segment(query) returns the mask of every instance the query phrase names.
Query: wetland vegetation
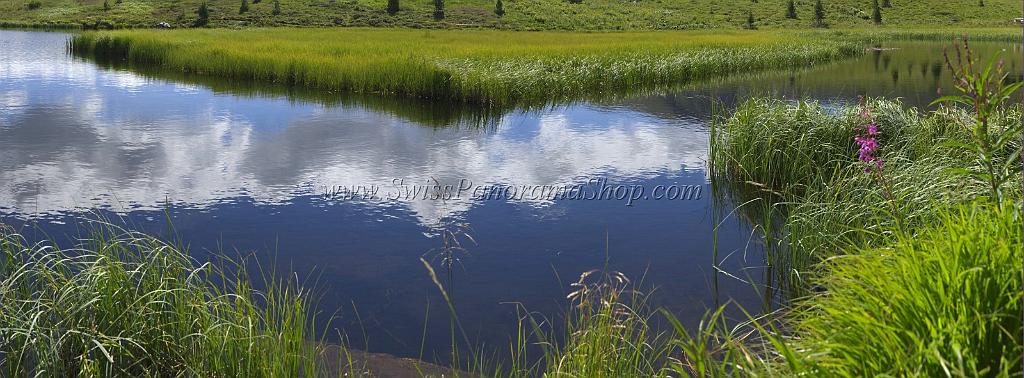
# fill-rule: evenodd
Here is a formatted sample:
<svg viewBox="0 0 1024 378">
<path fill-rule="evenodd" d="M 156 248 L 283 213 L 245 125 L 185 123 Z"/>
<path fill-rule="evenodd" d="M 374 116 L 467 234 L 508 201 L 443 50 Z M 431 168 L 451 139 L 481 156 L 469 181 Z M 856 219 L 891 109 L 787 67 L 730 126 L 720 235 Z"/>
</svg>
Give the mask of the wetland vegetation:
<svg viewBox="0 0 1024 378">
<path fill-rule="evenodd" d="M 731 73 L 787 67 L 803 66 L 858 54 L 863 48 L 849 41 L 823 41 L 793 33 L 707 32 L 666 32 L 593 34 L 485 31 L 430 31 L 355 29 L 256 29 L 248 30 L 191 30 L 168 33 L 156 31 L 122 31 L 80 34 L 71 41 L 71 50 L 77 55 L 157 67 L 172 72 L 284 84 L 324 90 L 420 98 L 498 108 L 621 96 Z"/>
<path fill-rule="evenodd" d="M 748 99 L 711 124 L 708 172 L 716 191 L 754 226 L 766 250 L 772 285 L 784 297 L 782 310 L 726 320 L 724 307 L 712 309 L 696 329 L 646 303 L 645 287 L 614 271 L 585 272 L 573 286 L 562 319 L 545 318 L 518 307 L 519 332 L 493 358 L 472 346 L 458 322 L 457 309 L 428 262 L 423 262 L 451 310 L 452 361 L 468 375 L 577 377 L 668 376 L 941 376 L 1012 376 L 1021 373 L 1022 334 L 1021 199 L 1021 107 L 1009 101 L 1019 88 L 1000 64 L 984 74 L 985 60 L 958 66 L 959 53 L 950 65 L 964 97 L 948 97 L 926 109 L 907 106 L 897 99 L 867 98 L 858 105 L 824 104 L 810 100 Z M 950 40 L 960 29 L 733 30 L 590 33 L 460 30 L 257 28 L 253 29 L 195 29 L 174 31 L 132 30 L 81 33 L 70 38 L 69 50 L 78 57 L 205 80 L 215 78 L 339 93 L 415 99 L 501 110 L 656 92 L 693 81 L 750 71 L 804 66 L 855 56 L 882 40 Z M 10 377 L 38 373 L 66 375 L 306 376 L 360 374 L 346 348 L 327 348 L 328 320 L 316 311 L 309 288 L 292 276 L 250 275 L 245 261 L 196 262 L 183 247 L 138 234 L 103 227 L 73 250 L 31 243 L 7 228 L 0 237 L 0 370 Z M 600 15 L 607 2 L 503 2 L 500 15 L 489 2 L 449 1 L 441 18 L 436 3 L 365 1 L 317 3 L 278 0 L 246 3 L 209 2 L 211 25 L 390 25 L 442 27 L 461 21 L 510 29 L 666 29 L 746 24 L 768 29 L 809 23 L 811 2 L 763 1 L 730 10 L 680 18 L 675 4 L 641 2 L 632 10 Z M 940 23 L 953 16 L 959 25 L 996 26 L 1010 3 L 993 0 L 982 6 L 956 4 L 956 17 L 936 2 L 875 7 L 885 18 L 874 17 L 870 8 L 825 1 L 829 25 Z M 96 19 L 92 5 L 123 18 L 117 25 L 144 25 L 165 16 L 187 25 L 194 3 L 164 4 L 127 1 L 62 8 L 66 14 L 28 18 L 46 23 Z M 976 29 L 973 39 L 1020 41 L 1017 29 Z M 586 6 L 572 24 L 551 10 Z M 41 12 L 61 5 L 43 0 L 23 12 Z M 333 20 L 306 7 L 337 9 Z"/>
</svg>

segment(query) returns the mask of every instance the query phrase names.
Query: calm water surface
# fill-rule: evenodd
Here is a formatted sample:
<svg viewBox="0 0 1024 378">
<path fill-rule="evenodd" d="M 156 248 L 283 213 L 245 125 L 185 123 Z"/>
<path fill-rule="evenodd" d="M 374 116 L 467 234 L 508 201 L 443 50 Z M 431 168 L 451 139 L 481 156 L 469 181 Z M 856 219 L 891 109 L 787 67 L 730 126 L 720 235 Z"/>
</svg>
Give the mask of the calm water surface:
<svg viewBox="0 0 1024 378">
<path fill-rule="evenodd" d="M 482 127 L 466 126 L 452 111 L 402 100 L 309 98 L 281 91 L 263 94 L 182 80 L 155 79 L 70 58 L 65 53 L 66 34 L 0 30 L 0 172 L 0 221 L 14 226 L 30 237 L 68 241 L 81 234 L 81 221 L 102 217 L 156 234 L 167 235 L 167 219 L 200 260 L 214 251 L 252 255 L 316 282 L 322 295 L 318 306 L 357 347 L 406 356 L 417 356 L 426 333 L 425 358 L 443 360 L 449 333 L 445 306 L 419 259 L 423 256 L 441 271 L 438 229 L 457 222 L 470 225 L 473 239 L 454 267 L 451 289 L 464 325 L 474 343 L 499 346 L 506 343 L 516 324 L 516 303 L 550 316 L 565 309 L 568 286 L 582 272 L 607 265 L 655 289 L 652 301 L 673 311 L 689 324 L 695 324 L 707 308 L 731 300 L 755 311 L 765 307 L 765 263 L 747 222 L 729 215 L 732 206 L 712 200 L 705 169 L 712 101 L 729 105 L 755 94 L 814 98 L 837 103 L 855 101 L 857 95 L 902 97 L 909 104 L 925 105 L 935 97 L 936 89 L 951 79 L 941 63 L 941 43 L 897 43 L 898 50 L 868 52 L 863 57 L 813 68 L 720 80 L 669 95 L 511 112 Z M 702 188 L 700 198 L 626 201 L 529 198 L 470 199 L 472 192 L 441 201 L 407 192 L 432 183 L 469 187 L 586 184 L 596 179 L 651 191 L 656 187 Z M 323 198 L 327 187 L 368 190 L 347 198 Z M 1005 56 L 1016 57 L 1020 51 L 1008 44 L 979 44 L 985 52 L 1007 49 Z M 1019 58 L 1009 64 L 1015 73 Z"/>
</svg>

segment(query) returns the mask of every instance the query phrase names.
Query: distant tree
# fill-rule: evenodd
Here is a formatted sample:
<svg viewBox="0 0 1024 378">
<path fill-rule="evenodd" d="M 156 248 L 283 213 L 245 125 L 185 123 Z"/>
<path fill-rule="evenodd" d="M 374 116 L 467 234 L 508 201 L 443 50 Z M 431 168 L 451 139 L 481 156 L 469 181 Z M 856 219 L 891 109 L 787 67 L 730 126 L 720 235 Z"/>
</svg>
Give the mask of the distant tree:
<svg viewBox="0 0 1024 378">
<path fill-rule="evenodd" d="M 755 19 L 752 13 L 752 11 L 748 11 L 748 16 L 745 27 L 747 29 L 752 30 L 756 28 L 755 23 Z"/>
<path fill-rule="evenodd" d="M 823 6 L 821 0 L 816 0 L 814 8 L 814 22 L 815 26 L 820 27 L 826 27 L 825 18 L 825 14 Z"/>
<path fill-rule="evenodd" d="M 105 11 L 109 11 L 111 8 L 110 3 L 109 5 L 109 0 L 104 0 L 103 7 L 103 8 Z"/>
<path fill-rule="evenodd" d="M 239 10 L 240 15 L 241 14 L 246 12 L 250 9 L 249 8 L 248 0 L 242 0 L 241 3 Z"/>
<path fill-rule="evenodd" d="M 399 0 L 388 0 L 387 7 L 387 11 L 388 13 L 393 15 L 397 13 L 399 11 L 400 7 Z"/>
<path fill-rule="evenodd" d="M 883 0 L 882 7 L 887 8 L 891 8 L 891 1 L 889 0 Z"/>
<path fill-rule="evenodd" d="M 497 0 L 495 4 L 495 13 L 498 17 L 502 17 L 505 13 L 502 0 Z"/>
<path fill-rule="evenodd" d="M 878 0 L 874 0 L 873 3 L 873 11 L 872 18 L 873 22 L 877 25 L 882 23 L 882 16 L 881 9 L 879 6 L 879 2 Z"/>
<path fill-rule="evenodd" d="M 983 7 L 985 6 L 984 4 L 984 0 L 979 0 L 979 7 Z"/>
<path fill-rule="evenodd" d="M 786 17 L 790 19 L 796 19 L 797 17 L 796 9 L 794 0 L 789 0 L 787 4 Z"/>
<path fill-rule="evenodd" d="M 252 4 L 257 4 L 261 2 L 261 0 L 252 0 Z"/>
<path fill-rule="evenodd" d="M 209 11 L 206 2 L 202 2 L 197 11 L 197 15 L 198 17 L 193 26 L 199 27 L 206 26 L 208 23 L 209 15 Z"/>
<path fill-rule="evenodd" d="M 281 13 L 280 4 L 279 0 L 274 0 L 273 6 L 272 15 L 278 15 Z"/>
<path fill-rule="evenodd" d="M 441 20 L 445 18 L 444 5 L 444 0 L 434 0 L 434 9 L 433 16 L 435 20 Z"/>
</svg>

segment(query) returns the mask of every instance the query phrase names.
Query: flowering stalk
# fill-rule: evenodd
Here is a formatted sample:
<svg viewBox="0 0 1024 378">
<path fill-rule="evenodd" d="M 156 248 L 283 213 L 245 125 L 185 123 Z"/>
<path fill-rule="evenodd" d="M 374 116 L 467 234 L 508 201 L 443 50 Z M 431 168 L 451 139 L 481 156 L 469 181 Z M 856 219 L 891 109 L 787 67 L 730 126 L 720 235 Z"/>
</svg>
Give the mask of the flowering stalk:
<svg viewBox="0 0 1024 378">
<path fill-rule="evenodd" d="M 877 120 L 871 113 L 871 109 L 867 104 L 865 99 L 861 97 L 859 115 L 864 123 L 855 127 L 857 134 L 853 139 L 859 145 L 858 160 L 864 163 L 864 172 L 873 173 L 874 178 L 882 190 L 883 195 L 889 204 L 892 215 L 896 221 L 898 231 L 902 230 L 901 216 L 892 187 L 884 172 L 884 160 L 877 156 L 880 145 L 877 139 L 879 132 Z"/>
</svg>

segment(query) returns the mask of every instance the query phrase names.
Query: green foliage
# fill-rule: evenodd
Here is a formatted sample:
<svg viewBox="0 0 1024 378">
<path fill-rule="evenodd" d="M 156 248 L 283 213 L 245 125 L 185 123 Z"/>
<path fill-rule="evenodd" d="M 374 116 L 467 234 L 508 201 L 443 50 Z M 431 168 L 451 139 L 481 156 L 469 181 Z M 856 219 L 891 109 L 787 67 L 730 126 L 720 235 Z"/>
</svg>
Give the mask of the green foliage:
<svg viewBox="0 0 1024 378">
<path fill-rule="evenodd" d="M 815 0 L 814 11 L 814 26 L 819 27 L 826 27 L 827 25 L 825 18 L 826 17 L 823 5 L 821 0 Z"/>
<path fill-rule="evenodd" d="M 990 58 L 987 64 L 983 65 L 971 51 L 965 38 L 961 45 L 955 43 L 956 57 L 952 59 L 946 51 L 947 66 L 954 76 L 954 86 L 960 93 L 956 95 L 943 96 L 933 103 L 962 104 L 974 110 L 971 125 L 966 126 L 971 137 L 965 141 L 951 141 L 949 142 L 975 156 L 975 163 L 960 170 L 976 181 L 986 183 L 990 191 L 990 196 L 999 203 L 1004 203 L 1003 186 L 1016 176 L 1017 170 L 1016 165 L 1020 157 L 1020 148 L 1010 145 L 1020 138 L 1020 124 L 1012 123 L 1009 128 L 993 128 L 992 122 L 998 111 L 1011 96 L 1019 90 L 1024 83 L 1017 82 L 1006 86 L 1008 74 L 1005 70 L 1003 61 L 999 59 L 998 54 Z"/>
<path fill-rule="evenodd" d="M 197 20 L 192 24 L 196 27 L 202 27 L 208 25 L 209 15 L 209 10 L 206 2 L 202 2 L 197 11 Z"/>
<path fill-rule="evenodd" d="M 38 0 L 45 9 L 59 9 L 59 12 L 31 12 L 26 6 L 27 0 L 0 1 L 0 24 L 80 24 L 101 19 L 122 27 L 148 28 L 159 22 L 172 21 L 184 12 L 188 18 L 175 26 L 192 21 L 193 11 L 204 1 L 216 15 L 209 20 L 209 26 L 230 28 L 279 26 L 328 27 L 340 26 L 353 27 L 363 26 L 417 28 L 497 28 L 515 30 L 551 30 L 576 31 L 731 29 L 743 28 L 749 9 L 755 11 L 758 29 L 807 29 L 819 24 L 813 21 L 815 0 L 794 1 L 795 12 L 804 22 L 787 17 L 788 0 L 762 0 L 756 4 L 748 0 L 692 1 L 652 1 L 588 0 L 578 3 L 574 0 L 536 0 L 511 2 L 502 0 L 508 14 L 500 16 L 494 12 L 496 0 L 446 0 L 444 4 L 445 19 L 441 21 L 433 19 L 434 1 L 401 1 L 401 12 L 388 16 L 386 0 L 353 0 L 337 1 L 281 0 L 281 7 L 288 11 L 278 15 L 256 7 L 242 14 L 235 12 L 241 0 L 143 0 L 129 2 L 136 8 L 131 11 L 103 12 L 98 1 Z M 971 1 L 919 0 L 902 2 L 884 11 L 885 25 L 904 27 L 934 26 L 960 29 L 978 27 L 1009 27 L 1013 14 L 1019 13 L 1019 4 L 1009 0 L 987 0 L 984 8 Z M 863 0 L 825 0 L 822 20 L 836 28 L 854 28 L 871 26 L 871 2 Z M 868 16 L 861 19 L 860 9 Z"/>
<path fill-rule="evenodd" d="M 794 0 L 788 0 L 787 5 L 786 14 L 786 18 L 791 19 L 795 19 L 798 17 Z"/>
<path fill-rule="evenodd" d="M 392 15 L 396 14 L 400 9 L 400 7 L 399 0 L 388 0 L 387 7 L 387 12 Z"/>
<path fill-rule="evenodd" d="M 495 4 L 495 14 L 500 17 L 505 15 L 504 5 L 502 0 L 497 0 Z"/>
<path fill-rule="evenodd" d="M 272 15 L 276 16 L 281 14 L 280 1 L 278 0 L 274 0 L 273 3 Z"/>
<path fill-rule="evenodd" d="M 892 7 L 891 2 L 891 0 L 883 0 L 882 6 L 885 8 L 890 8 Z"/>
<path fill-rule="evenodd" d="M 72 51 L 82 56 L 107 57 L 142 65 L 156 65 L 171 71 L 187 71 L 236 80 L 254 80 L 321 89 L 452 101 L 501 108 L 512 106 L 540 106 L 555 101 L 610 97 L 656 89 L 740 71 L 786 67 L 828 61 L 861 53 L 857 44 L 827 41 L 785 33 L 713 32 L 611 33 L 538 33 L 487 31 L 439 31 L 427 33 L 405 30 L 309 29 L 267 29 L 259 30 L 180 30 L 169 33 L 140 30 L 77 34 L 72 40 Z"/>
<path fill-rule="evenodd" d="M 433 16 L 434 20 L 443 20 L 445 17 L 445 11 L 444 6 L 445 8 L 444 0 L 433 0 L 434 5 Z"/>
<path fill-rule="evenodd" d="M 104 0 L 103 5 L 104 12 L 105 11 L 109 11 L 111 8 L 109 1 L 110 0 Z"/>
<path fill-rule="evenodd" d="M 76 249 L 62 250 L 46 244 L 30 244 L 10 230 L 0 230 L 0 341 L 0 375 L 12 377 L 31 376 L 230 376 L 239 377 L 316 376 L 327 373 L 320 361 L 325 346 L 316 340 L 318 328 L 307 293 L 293 281 L 278 281 L 272 273 L 265 277 L 268 290 L 256 291 L 243 262 L 198 263 L 181 249 L 152 238 L 103 226 Z"/>
<path fill-rule="evenodd" d="M 781 214 L 785 235 L 768 239 L 771 270 L 784 273 L 772 279 L 776 287 L 788 288 L 796 306 L 788 310 L 783 333 L 759 327 L 754 342 L 737 343 L 723 329 L 684 343 L 690 374 L 744 370 L 766 375 L 845 376 L 1011 376 L 1022 370 L 1017 356 L 1021 354 L 1021 297 L 1020 213 L 990 197 L 985 182 L 966 182 L 951 170 L 973 164 L 974 154 L 948 143 L 969 138 L 973 131 L 961 126 L 974 110 L 947 107 L 925 114 L 892 101 L 867 101 L 871 114 L 877 121 L 888 189 L 884 187 L 856 161 L 857 146 L 852 140 L 854 128 L 865 122 L 856 108 L 826 109 L 816 103 L 787 103 L 776 100 L 751 100 L 714 128 L 710 164 L 713 182 L 726 186 L 739 203 L 760 197 L 772 202 Z M 1021 116 L 1020 106 L 995 108 L 988 119 L 994 136 L 1017 127 Z M 1019 172 L 1000 187 L 1005 199 L 1020 200 Z M 718 352 L 702 354 L 697 346 L 710 336 Z M 1019 140 L 1014 139 L 1005 150 L 1020 149 Z M 771 353 L 749 353 L 765 346 Z M 712 356 L 725 356 L 723 367 Z M 1015 160 L 1011 170 L 1020 171 L 1020 162 Z M 887 189 L 894 200 L 888 205 Z"/>
<path fill-rule="evenodd" d="M 26 4 L 27 9 L 32 10 L 38 9 L 42 7 L 42 2 L 39 0 L 31 0 Z"/>
<path fill-rule="evenodd" d="M 900 237 L 894 247 L 858 251 L 829 261 L 821 285 L 827 288 L 827 293 L 811 298 L 795 312 L 794 331 L 799 337 L 794 343 L 801 352 L 806 365 L 815 366 L 817 376 L 1015 376 L 1021 373 L 1020 355 L 1024 352 L 1021 319 L 1021 222 L 1020 213 L 981 204 L 938 212 L 936 223 L 919 235 Z"/>
<path fill-rule="evenodd" d="M 880 25 L 882 22 L 882 15 L 878 0 L 873 0 L 873 7 L 872 20 L 876 25 Z"/>
<path fill-rule="evenodd" d="M 780 282 L 790 282 L 796 295 L 813 275 L 810 268 L 841 250 L 887 245 L 898 232 L 910 233 L 936 221 L 936 203 L 958 203 L 984 197 L 988 190 L 982 182 L 965 182 L 950 170 L 974 165 L 972 154 L 954 147 L 936 148 L 971 136 L 960 124 L 970 114 L 962 109 L 945 108 L 923 116 L 897 102 L 881 101 L 868 102 L 880 130 L 880 157 L 886 161 L 885 175 L 890 188 L 883 188 L 856 162 L 857 146 L 853 142 L 854 128 L 864 123 L 855 109 L 844 109 L 837 114 L 814 103 L 787 104 L 771 100 L 753 100 L 740 106 L 727 122 L 717 125 L 713 134 L 710 167 L 714 181 L 735 189 L 736 193 L 755 192 L 754 196 L 767 195 L 774 202 L 784 202 L 787 235 L 773 259 L 778 271 L 793 272 L 793 276 L 779 276 Z M 992 129 L 1001 131 L 1014 128 L 1020 117 L 1020 108 L 998 110 L 991 118 Z M 1006 182 L 999 189 L 1019 197 L 1019 188 Z M 1011 142 L 1006 149 L 1020 148 L 1019 142 Z M 1010 167 L 1020 170 L 1019 160 Z M 895 200 L 887 199 L 886 189 Z M 739 204 L 750 198 L 739 198 Z"/>
</svg>

